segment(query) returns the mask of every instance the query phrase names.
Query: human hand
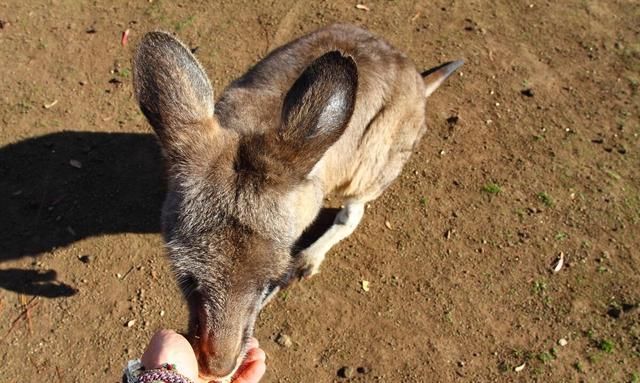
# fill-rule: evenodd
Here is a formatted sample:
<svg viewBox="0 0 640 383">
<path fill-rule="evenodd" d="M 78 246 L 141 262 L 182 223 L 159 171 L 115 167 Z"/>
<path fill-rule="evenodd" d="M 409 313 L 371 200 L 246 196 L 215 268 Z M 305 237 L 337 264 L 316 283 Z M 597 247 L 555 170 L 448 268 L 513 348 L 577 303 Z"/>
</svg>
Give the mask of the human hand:
<svg viewBox="0 0 640 383">
<path fill-rule="evenodd" d="M 198 366 L 195 354 L 189 342 L 181 335 L 171 330 L 160 330 L 152 337 L 147 348 L 141 358 L 141 363 L 147 369 L 152 369 L 161 367 L 163 363 L 175 364 L 177 372 L 197 383 L 208 383 L 209 381 L 200 377 L 198 373 Z M 266 356 L 263 350 L 259 348 L 258 341 L 254 338 L 250 338 L 248 345 L 248 352 L 244 362 L 234 377 L 231 383 L 257 383 L 262 377 L 266 370 L 265 360 Z"/>
</svg>

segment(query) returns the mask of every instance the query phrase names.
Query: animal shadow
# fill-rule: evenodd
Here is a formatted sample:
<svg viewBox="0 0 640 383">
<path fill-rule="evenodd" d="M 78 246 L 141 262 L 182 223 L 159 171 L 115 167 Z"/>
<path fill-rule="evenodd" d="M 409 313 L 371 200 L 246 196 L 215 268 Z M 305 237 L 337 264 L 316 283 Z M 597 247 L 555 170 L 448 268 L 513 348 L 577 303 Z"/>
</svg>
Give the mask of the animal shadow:
<svg viewBox="0 0 640 383">
<path fill-rule="evenodd" d="M 160 210 L 165 191 L 162 160 L 159 148 L 152 134 L 75 132 L 67 131 L 28 139 L 0 148 L 0 263 L 28 256 L 36 256 L 87 237 L 116 233 L 154 233 L 160 230 Z M 56 274 L 53 270 L 43 273 L 30 270 L 6 269 L 0 271 L 0 287 L 28 294 L 47 296 L 68 296 L 76 292 L 72 287 L 55 282 Z"/>
</svg>

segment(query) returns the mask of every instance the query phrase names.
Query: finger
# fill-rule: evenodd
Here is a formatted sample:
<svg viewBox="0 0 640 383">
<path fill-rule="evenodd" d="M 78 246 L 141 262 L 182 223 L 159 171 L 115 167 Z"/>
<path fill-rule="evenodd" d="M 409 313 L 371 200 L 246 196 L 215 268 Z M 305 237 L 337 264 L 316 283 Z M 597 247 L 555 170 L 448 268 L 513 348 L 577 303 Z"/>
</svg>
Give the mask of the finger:
<svg viewBox="0 0 640 383">
<path fill-rule="evenodd" d="M 266 355 L 264 351 L 262 349 L 258 348 L 254 348 L 254 349 L 249 350 L 245 359 L 245 364 L 258 361 L 264 362 L 266 359 Z"/>
<path fill-rule="evenodd" d="M 178 372 L 199 383 L 197 379 L 198 373 L 198 367 L 194 352 L 186 338 L 172 330 L 159 330 L 152 338 L 146 350 L 142 356 L 141 361 L 144 366 L 149 369 L 157 368 L 161 367 L 164 363 L 175 364 L 177 372 Z M 206 381 L 201 382 L 206 383 Z"/>
<path fill-rule="evenodd" d="M 266 366 L 263 360 L 257 360 L 248 364 L 242 371 L 233 381 L 233 383 L 257 383 L 264 375 L 266 371 Z"/>
<path fill-rule="evenodd" d="M 252 337 L 248 339 L 247 344 L 247 349 L 259 348 L 259 343 L 257 339 L 253 337 Z"/>
</svg>

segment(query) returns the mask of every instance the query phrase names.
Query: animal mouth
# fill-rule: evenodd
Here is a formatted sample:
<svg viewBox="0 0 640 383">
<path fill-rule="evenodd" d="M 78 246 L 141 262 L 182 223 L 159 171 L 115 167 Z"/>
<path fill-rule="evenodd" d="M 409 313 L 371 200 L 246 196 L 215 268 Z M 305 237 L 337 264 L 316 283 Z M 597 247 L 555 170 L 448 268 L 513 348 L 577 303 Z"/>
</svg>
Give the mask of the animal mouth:
<svg viewBox="0 0 640 383">
<path fill-rule="evenodd" d="M 208 382 L 222 383 L 226 383 L 230 382 L 241 366 L 246 354 L 246 343 L 244 339 L 238 352 L 237 357 L 229 363 L 225 363 L 215 362 L 220 355 L 216 355 L 220 350 L 217 349 L 214 334 L 207 324 L 208 320 L 207 312 L 201 304 L 202 297 L 201 294 L 195 293 L 189 303 L 196 304 L 190 308 L 191 316 L 189 330 L 189 338 L 195 353 L 198 364 L 200 377 Z"/>
</svg>

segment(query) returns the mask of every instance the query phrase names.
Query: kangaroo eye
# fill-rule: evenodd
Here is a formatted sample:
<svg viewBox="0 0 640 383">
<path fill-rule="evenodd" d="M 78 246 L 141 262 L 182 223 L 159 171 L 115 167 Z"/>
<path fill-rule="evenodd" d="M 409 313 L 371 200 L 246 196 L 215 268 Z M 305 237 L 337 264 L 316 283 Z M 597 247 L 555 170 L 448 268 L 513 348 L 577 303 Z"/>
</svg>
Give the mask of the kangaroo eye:
<svg viewBox="0 0 640 383">
<path fill-rule="evenodd" d="M 179 285 L 183 292 L 187 296 L 197 288 L 198 286 L 197 280 L 195 278 L 192 274 L 188 273 L 178 278 Z"/>
<path fill-rule="evenodd" d="M 273 293 L 279 285 L 279 281 L 271 281 L 267 286 L 263 294 L 263 301 Z"/>
</svg>

